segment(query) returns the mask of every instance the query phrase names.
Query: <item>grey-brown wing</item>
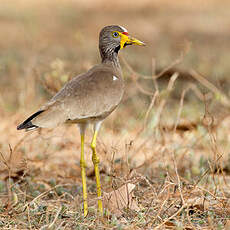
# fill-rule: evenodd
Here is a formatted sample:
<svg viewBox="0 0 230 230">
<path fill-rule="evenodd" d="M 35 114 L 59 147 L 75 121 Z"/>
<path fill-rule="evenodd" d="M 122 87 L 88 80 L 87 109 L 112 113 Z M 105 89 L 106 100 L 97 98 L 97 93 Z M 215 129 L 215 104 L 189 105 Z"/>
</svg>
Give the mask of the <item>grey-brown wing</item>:
<svg viewBox="0 0 230 230">
<path fill-rule="evenodd" d="M 119 73 L 115 72 L 111 69 L 98 66 L 86 73 L 78 76 L 73 79 L 64 86 L 46 105 L 41 108 L 44 112 L 41 115 L 34 119 L 33 124 L 37 125 L 40 127 L 53 127 L 68 120 L 80 121 L 81 120 L 93 118 L 103 119 L 112 112 L 121 101 L 124 89 L 124 86 L 122 78 Z"/>
</svg>

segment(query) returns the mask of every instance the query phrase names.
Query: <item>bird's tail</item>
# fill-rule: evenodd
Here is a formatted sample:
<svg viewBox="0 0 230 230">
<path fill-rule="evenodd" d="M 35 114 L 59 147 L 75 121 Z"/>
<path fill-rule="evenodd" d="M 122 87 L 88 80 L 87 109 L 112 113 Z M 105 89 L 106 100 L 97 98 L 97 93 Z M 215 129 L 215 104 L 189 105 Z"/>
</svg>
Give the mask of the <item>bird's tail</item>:
<svg viewBox="0 0 230 230">
<path fill-rule="evenodd" d="M 32 115 L 22 123 L 21 124 L 17 126 L 17 130 L 26 129 L 26 131 L 32 130 L 40 127 L 38 126 L 33 124 L 32 121 L 32 120 L 44 111 L 45 110 L 41 110 L 37 112 Z"/>
</svg>

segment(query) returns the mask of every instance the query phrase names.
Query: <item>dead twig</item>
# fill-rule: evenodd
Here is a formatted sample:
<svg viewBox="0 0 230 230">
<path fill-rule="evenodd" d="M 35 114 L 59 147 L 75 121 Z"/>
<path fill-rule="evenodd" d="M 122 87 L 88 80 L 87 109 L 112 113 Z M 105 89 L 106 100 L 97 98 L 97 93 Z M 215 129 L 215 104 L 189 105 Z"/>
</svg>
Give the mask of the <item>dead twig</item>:
<svg viewBox="0 0 230 230">
<path fill-rule="evenodd" d="M 52 228 L 57 220 L 60 213 L 62 209 L 62 206 L 60 206 L 56 214 L 54 219 L 50 225 L 49 223 L 48 229 L 52 229 Z"/>
<path fill-rule="evenodd" d="M 170 220 L 177 216 L 178 214 L 182 212 L 182 211 L 187 205 L 188 204 L 183 204 L 185 205 L 182 205 L 180 209 L 168 218 L 165 220 L 160 224 L 156 227 L 154 229 L 156 230 L 160 228 L 161 227 Z"/>
<path fill-rule="evenodd" d="M 227 107 L 229 108 L 230 106 L 230 101 L 228 97 L 224 94 L 214 85 L 199 73 L 193 69 L 189 71 L 192 77 L 198 81 L 204 86 L 212 92 L 214 93 L 221 103 L 222 104 Z"/>
</svg>

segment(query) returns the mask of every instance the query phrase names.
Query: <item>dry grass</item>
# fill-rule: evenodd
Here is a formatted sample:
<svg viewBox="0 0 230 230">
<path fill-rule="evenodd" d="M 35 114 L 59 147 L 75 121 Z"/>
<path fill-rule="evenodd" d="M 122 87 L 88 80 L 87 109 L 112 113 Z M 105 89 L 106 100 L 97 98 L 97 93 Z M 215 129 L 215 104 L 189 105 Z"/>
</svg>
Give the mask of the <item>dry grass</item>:
<svg viewBox="0 0 230 230">
<path fill-rule="evenodd" d="M 0 11 L 0 19 L 1 32 L 5 36 L 0 41 L 1 54 L 0 59 L 0 72 L 1 76 L 0 95 L 0 229 L 230 229 L 229 185 L 230 140 L 229 129 L 230 125 L 229 108 L 229 66 L 230 54 L 229 45 L 228 0 L 221 4 L 217 1 L 185 3 L 166 1 L 143 1 L 131 5 L 117 0 L 111 5 L 103 1 L 85 1 L 81 3 L 77 1 L 33 1 L 23 0 L 18 6 L 16 2 L 3 1 Z M 42 130 L 25 133 L 16 131 L 16 125 L 33 112 L 52 95 L 69 79 L 75 75 L 85 71 L 100 60 L 95 48 L 99 29 L 106 24 L 121 24 L 128 28 L 131 33 L 148 43 L 148 48 L 140 49 L 132 47 L 120 53 L 126 84 L 126 93 L 122 104 L 105 122 L 99 136 L 97 148 L 101 161 L 101 177 L 104 194 L 117 190 L 123 185 L 135 184 L 135 188 L 129 195 L 138 207 L 128 205 L 117 212 L 108 210 L 103 218 L 97 216 L 96 207 L 96 189 L 89 145 L 92 132 L 88 130 L 86 149 L 87 170 L 90 210 L 89 215 L 84 219 L 82 215 L 82 192 L 79 161 L 80 137 L 76 126 L 62 126 L 52 130 Z M 124 199 L 118 195 L 117 199 Z"/>
</svg>

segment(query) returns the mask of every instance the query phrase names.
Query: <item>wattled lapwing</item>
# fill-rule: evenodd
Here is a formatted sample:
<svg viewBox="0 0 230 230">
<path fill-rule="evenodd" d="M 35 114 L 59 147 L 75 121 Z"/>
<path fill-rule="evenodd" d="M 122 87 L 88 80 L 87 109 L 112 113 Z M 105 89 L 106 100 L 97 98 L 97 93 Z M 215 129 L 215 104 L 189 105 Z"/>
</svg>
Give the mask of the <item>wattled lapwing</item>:
<svg viewBox="0 0 230 230">
<path fill-rule="evenodd" d="M 99 170 L 99 159 L 96 153 L 96 140 L 99 129 L 104 119 L 115 110 L 121 101 L 124 90 L 124 82 L 122 77 L 122 73 L 118 58 L 118 51 L 131 44 L 143 46 L 144 43 L 130 36 L 124 27 L 116 25 L 110 25 L 112 26 L 107 26 L 102 29 L 99 36 L 99 48 L 102 61 L 101 63 L 91 68 L 88 72 L 78 75 L 64 85 L 62 89 L 57 94 L 52 97 L 50 101 L 41 107 L 37 112 L 32 115 L 16 128 L 19 130 L 21 129 L 30 130 L 41 128 L 52 128 L 64 123 L 77 123 L 80 129 L 81 139 L 81 157 L 80 161 L 83 191 L 83 200 L 84 216 L 86 216 L 88 212 L 87 198 L 86 175 L 85 169 L 86 165 L 84 158 L 84 136 L 86 128 L 88 124 L 93 124 L 94 128 L 94 132 L 91 144 L 92 152 L 92 160 L 94 164 L 98 199 L 98 208 L 100 213 L 103 214 L 102 199 Z"/>
</svg>

